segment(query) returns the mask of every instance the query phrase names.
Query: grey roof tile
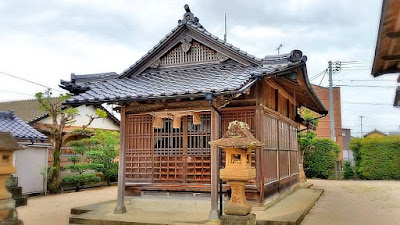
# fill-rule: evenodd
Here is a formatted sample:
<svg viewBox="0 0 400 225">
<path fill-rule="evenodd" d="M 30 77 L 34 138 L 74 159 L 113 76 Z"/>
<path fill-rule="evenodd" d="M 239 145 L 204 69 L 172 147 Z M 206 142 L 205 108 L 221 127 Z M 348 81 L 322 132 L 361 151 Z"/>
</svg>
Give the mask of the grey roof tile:
<svg viewBox="0 0 400 225">
<path fill-rule="evenodd" d="M 89 90 L 68 100 L 67 103 L 80 103 L 97 101 L 98 102 L 107 102 L 118 101 L 122 99 L 139 100 L 143 99 L 168 97 L 175 96 L 183 96 L 189 94 L 197 94 L 199 95 L 210 92 L 221 94 L 225 91 L 231 91 L 238 90 L 251 80 L 255 74 L 266 75 L 270 75 L 296 64 L 286 61 L 286 64 L 273 64 L 267 67 L 259 66 L 245 66 L 232 60 L 227 60 L 226 62 L 217 64 L 208 64 L 193 66 L 185 66 L 170 68 L 166 68 L 148 69 L 135 77 L 115 78 L 102 81 L 84 83 Z"/>
<path fill-rule="evenodd" d="M 7 110 L 9 111 L 0 111 L 0 132 L 11 132 L 15 138 L 20 139 L 47 139 L 47 137 L 43 134 L 38 131 L 16 116 L 12 110 Z"/>
</svg>

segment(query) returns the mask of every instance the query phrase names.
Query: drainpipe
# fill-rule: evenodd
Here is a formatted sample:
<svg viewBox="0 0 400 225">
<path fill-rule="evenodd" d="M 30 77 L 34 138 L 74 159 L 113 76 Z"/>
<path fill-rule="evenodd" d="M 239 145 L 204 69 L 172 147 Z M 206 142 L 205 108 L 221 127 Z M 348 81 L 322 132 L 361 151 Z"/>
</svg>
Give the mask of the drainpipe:
<svg viewBox="0 0 400 225">
<path fill-rule="evenodd" d="M 208 101 L 209 105 L 217 112 L 219 119 L 219 138 L 222 138 L 222 118 L 221 113 L 218 109 L 213 103 L 214 95 L 211 93 L 206 93 L 205 96 L 205 100 Z M 222 180 L 223 179 L 219 178 L 219 214 L 220 218 L 222 216 L 223 208 L 223 201 L 222 184 Z M 221 171 L 222 167 L 222 149 L 219 148 L 219 168 Z"/>
</svg>

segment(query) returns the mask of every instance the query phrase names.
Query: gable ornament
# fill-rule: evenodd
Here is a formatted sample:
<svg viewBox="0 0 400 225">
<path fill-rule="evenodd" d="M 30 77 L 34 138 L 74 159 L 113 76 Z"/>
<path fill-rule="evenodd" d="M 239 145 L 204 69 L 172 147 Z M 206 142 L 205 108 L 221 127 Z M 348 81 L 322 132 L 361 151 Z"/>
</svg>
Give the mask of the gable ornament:
<svg viewBox="0 0 400 225">
<path fill-rule="evenodd" d="M 182 43 L 181 46 L 183 50 L 185 53 L 189 51 L 191 47 L 192 43 L 190 42 L 192 42 L 192 38 L 188 36 L 185 37 L 179 41 Z"/>
<path fill-rule="evenodd" d="M 162 60 L 158 59 L 156 60 L 152 63 L 150 65 L 151 68 L 156 68 L 160 66 L 161 62 L 161 61 Z"/>
</svg>

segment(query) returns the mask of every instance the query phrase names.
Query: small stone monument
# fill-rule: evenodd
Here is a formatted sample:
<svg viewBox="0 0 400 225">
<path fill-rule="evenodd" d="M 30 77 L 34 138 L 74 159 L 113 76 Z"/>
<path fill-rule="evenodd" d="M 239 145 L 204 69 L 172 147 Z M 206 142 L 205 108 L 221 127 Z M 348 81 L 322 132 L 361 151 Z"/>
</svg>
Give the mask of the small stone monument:
<svg viewBox="0 0 400 225">
<path fill-rule="evenodd" d="M 224 212 L 226 215 L 221 216 L 221 224 L 236 224 L 240 225 L 242 224 L 251 225 L 256 224 L 255 214 L 251 213 L 252 208 L 245 198 L 245 186 L 250 180 L 255 178 L 256 174 L 255 168 L 251 166 L 251 150 L 257 147 L 261 147 L 262 143 L 257 140 L 250 132 L 248 124 L 238 121 L 234 121 L 229 124 L 227 132 L 221 139 L 210 142 L 210 145 L 224 149 L 226 153 L 226 163 L 225 168 L 220 171 L 220 176 L 222 180 L 227 182 L 231 189 L 231 198 L 224 208 Z"/>
<path fill-rule="evenodd" d="M 11 192 L 10 194 L 6 188 L 6 182 L 9 177 L 16 172 L 16 168 L 13 165 L 13 152 L 21 148 L 11 133 L 0 132 L 0 225 L 23 225 L 22 221 L 18 220 L 17 212 L 15 209 L 15 201 L 12 197 Z"/>
</svg>

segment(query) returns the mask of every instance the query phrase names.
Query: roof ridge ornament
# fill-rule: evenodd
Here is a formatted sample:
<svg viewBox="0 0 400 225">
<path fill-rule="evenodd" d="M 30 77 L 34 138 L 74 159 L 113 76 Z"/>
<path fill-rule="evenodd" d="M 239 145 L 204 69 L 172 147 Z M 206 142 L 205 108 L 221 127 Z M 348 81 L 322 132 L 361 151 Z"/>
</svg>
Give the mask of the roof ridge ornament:
<svg viewBox="0 0 400 225">
<path fill-rule="evenodd" d="M 189 24 L 194 24 L 200 26 L 202 29 L 202 25 L 199 22 L 199 21 L 198 17 L 195 17 L 193 13 L 191 11 L 187 3 L 186 5 L 185 3 L 184 8 L 186 12 L 183 16 L 183 18 L 182 20 L 178 20 L 178 24 L 180 25 Z"/>
</svg>

